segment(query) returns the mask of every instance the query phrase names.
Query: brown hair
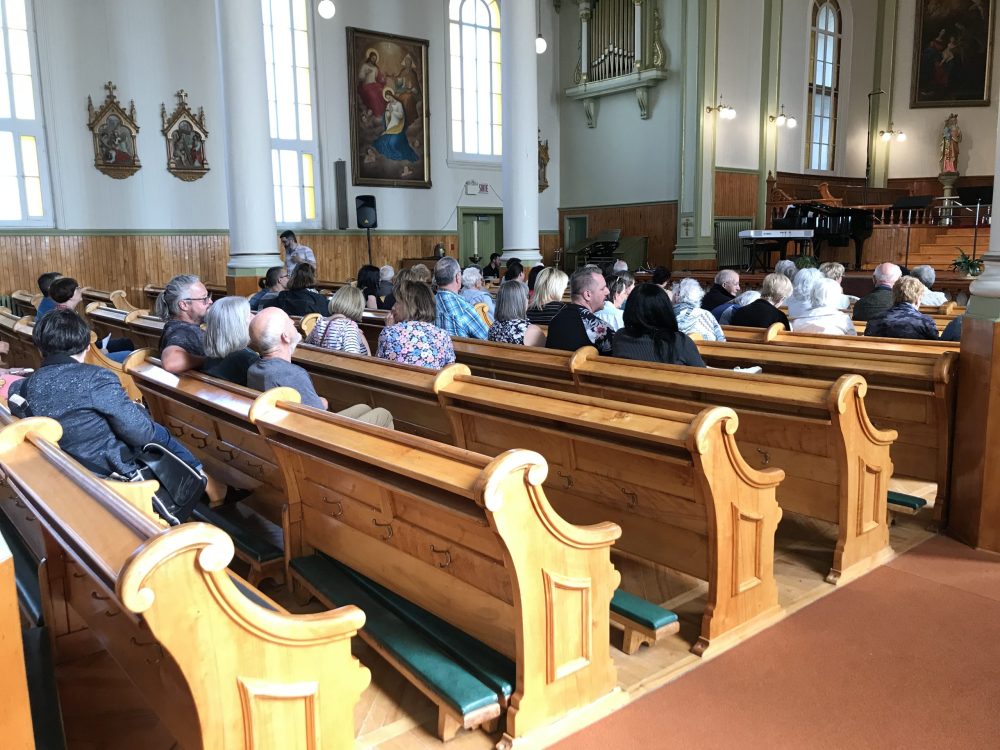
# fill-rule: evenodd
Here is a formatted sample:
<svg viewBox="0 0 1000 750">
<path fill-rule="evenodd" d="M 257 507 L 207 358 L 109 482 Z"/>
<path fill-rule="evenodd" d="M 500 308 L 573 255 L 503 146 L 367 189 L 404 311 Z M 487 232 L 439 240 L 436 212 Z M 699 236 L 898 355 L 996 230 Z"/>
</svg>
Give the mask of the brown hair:
<svg viewBox="0 0 1000 750">
<path fill-rule="evenodd" d="M 290 291 L 302 289 L 306 289 L 315 285 L 315 269 L 310 263 L 300 263 L 295 266 L 286 288 Z"/>
<path fill-rule="evenodd" d="M 399 307 L 400 314 L 397 318 L 399 322 L 410 320 L 432 323 L 436 322 L 436 308 L 434 298 L 428 285 L 420 282 L 406 281 L 398 285 L 395 293 L 396 303 Z"/>
<path fill-rule="evenodd" d="M 422 264 L 416 264 L 409 269 L 412 271 L 414 280 L 430 285 L 432 279 L 432 275 L 430 270 L 426 265 L 421 263 Z"/>
</svg>

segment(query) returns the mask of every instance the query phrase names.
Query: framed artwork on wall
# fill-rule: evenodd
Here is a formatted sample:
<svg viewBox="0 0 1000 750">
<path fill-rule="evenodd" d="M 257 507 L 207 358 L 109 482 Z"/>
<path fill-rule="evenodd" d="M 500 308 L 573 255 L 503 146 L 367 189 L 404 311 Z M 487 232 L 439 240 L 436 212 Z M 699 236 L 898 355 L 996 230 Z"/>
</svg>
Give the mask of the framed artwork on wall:
<svg viewBox="0 0 1000 750">
<path fill-rule="evenodd" d="M 429 143 L 427 75 L 428 65 L 428 41 L 353 28 L 347 29 L 348 80 L 353 185 L 365 186 L 431 188 Z"/>
<path fill-rule="evenodd" d="M 995 0 L 916 0 L 913 76 L 911 86 L 911 108 L 929 107 L 989 106 L 990 93 Z"/>
<path fill-rule="evenodd" d="M 178 103 L 173 113 L 168 117 L 165 104 L 161 104 L 162 133 L 166 140 L 168 171 L 176 177 L 187 182 L 199 179 L 209 171 L 209 165 L 205 155 L 205 142 L 209 134 L 206 128 L 203 107 L 196 116 L 187 103 L 188 93 L 182 89 L 175 94 Z"/>
<path fill-rule="evenodd" d="M 100 108 L 95 110 L 91 97 L 88 95 L 88 127 L 92 132 L 95 156 L 95 167 L 104 174 L 116 179 L 128 178 L 142 167 L 137 152 L 137 135 L 139 128 L 136 122 L 135 102 L 131 100 L 128 112 L 121 106 L 115 94 L 116 86 L 110 81 L 104 87 L 108 94 Z"/>
</svg>

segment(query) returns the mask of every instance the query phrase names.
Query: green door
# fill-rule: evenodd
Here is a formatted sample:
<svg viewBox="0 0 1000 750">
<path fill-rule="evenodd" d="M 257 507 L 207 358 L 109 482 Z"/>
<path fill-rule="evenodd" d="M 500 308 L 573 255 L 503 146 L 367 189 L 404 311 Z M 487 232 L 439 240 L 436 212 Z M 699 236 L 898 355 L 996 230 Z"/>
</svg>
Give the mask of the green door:
<svg viewBox="0 0 1000 750">
<path fill-rule="evenodd" d="M 459 260 L 463 267 L 473 264 L 483 267 L 492 253 L 503 251 L 503 229 L 502 214 L 498 209 L 473 211 L 469 209 L 461 209 L 459 233 Z M 478 256 L 478 261 L 471 261 L 472 256 Z"/>
</svg>

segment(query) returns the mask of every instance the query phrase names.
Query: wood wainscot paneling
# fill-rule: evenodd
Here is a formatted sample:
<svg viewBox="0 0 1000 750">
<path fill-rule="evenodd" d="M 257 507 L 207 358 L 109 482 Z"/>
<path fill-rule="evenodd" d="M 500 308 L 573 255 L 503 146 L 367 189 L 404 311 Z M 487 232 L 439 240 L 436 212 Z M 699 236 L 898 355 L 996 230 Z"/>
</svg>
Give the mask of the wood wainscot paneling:
<svg viewBox="0 0 1000 750">
<path fill-rule="evenodd" d="M 603 230 L 620 229 L 623 237 L 648 236 L 647 253 L 647 262 L 649 266 L 663 265 L 670 268 L 677 235 L 677 203 L 673 201 L 657 203 L 569 208 L 559 209 L 560 244 L 564 245 L 565 217 L 587 217 L 588 236 L 592 237 Z"/>
<path fill-rule="evenodd" d="M 716 169 L 715 174 L 714 201 L 714 217 L 755 217 L 757 210 L 758 182 L 758 176 L 756 172 L 730 171 Z"/>
<path fill-rule="evenodd" d="M 943 188 L 936 175 L 927 177 L 907 178 L 890 178 L 887 182 L 888 187 L 906 191 L 910 195 L 926 195 L 939 196 L 943 194 Z M 993 188 L 994 182 L 994 177 L 989 175 L 981 176 L 971 176 L 961 175 L 956 184 L 956 189 L 960 191 L 964 188 Z"/>
</svg>

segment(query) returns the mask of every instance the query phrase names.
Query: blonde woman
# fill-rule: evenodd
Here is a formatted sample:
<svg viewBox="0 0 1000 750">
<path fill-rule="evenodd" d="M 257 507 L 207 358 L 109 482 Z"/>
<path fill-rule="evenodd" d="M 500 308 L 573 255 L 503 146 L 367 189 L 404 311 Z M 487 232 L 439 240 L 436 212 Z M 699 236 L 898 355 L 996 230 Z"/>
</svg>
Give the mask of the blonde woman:
<svg viewBox="0 0 1000 750">
<path fill-rule="evenodd" d="M 550 267 L 541 271 L 536 278 L 533 297 L 527 311 L 527 318 L 530 323 L 537 325 L 547 325 L 552 319 L 564 306 L 563 295 L 569 283 L 568 275 L 558 268 Z"/>
<path fill-rule="evenodd" d="M 334 351 L 338 351 L 355 354 L 371 355 L 368 343 L 358 326 L 365 308 L 365 295 L 363 291 L 354 286 L 343 286 L 335 293 L 329 303 L 329 317 L 320 319 L 306 339 L 306 343 Z"/>
</svg>

